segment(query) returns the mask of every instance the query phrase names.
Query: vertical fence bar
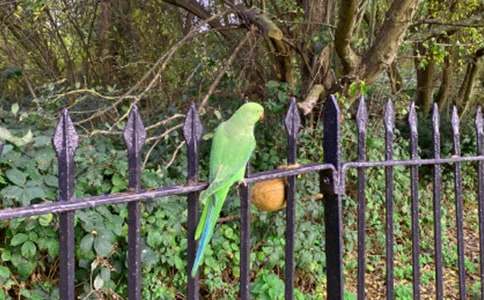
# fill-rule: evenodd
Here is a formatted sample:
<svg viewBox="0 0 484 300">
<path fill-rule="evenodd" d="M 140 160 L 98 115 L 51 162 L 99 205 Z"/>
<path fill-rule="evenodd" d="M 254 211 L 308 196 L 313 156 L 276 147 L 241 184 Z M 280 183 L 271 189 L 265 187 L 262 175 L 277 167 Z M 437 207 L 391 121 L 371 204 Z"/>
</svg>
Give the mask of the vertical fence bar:
<svg viewBox="0 0 484 300">
<path fill-rule="evenodd" d="M 294 299 L 294 254 L 295 232 L 295 207 L 296 185 L 296 176 L 288 176 L 287 181 L 288 182 L 286 196 L 286 217 L 285 250 L 285 299 L 290 300 Z M 288 146 L 287 161 L 288 165 L 295 164 L 297 155 L 297 137 L 301 122 L 299 113 L 297 106 L 295 97 L 292 97 L 290 103 L 289 109 L 285 119 L 285 125 L 287 136 Z"/>
<path fill-rule="evenodd" d="M 366 231 L 365 212 L 366 208 L 365 189 L 366 184 L 365 169 L 363 168 L 358 168 L 357 172 L 358 182 L 358 192 L 357 196 L 358 206 L 358 264 L 357 287 L 357 294 L 358 300 L 365 300 L 365 278 L 366 264 L 365 243 Z M 358 161 L 366 161 L 366 129 L 368 118 L 368 113 L 364 97 L 361 97 L 359 102 L 356 120 L 358 131 Z"/>
<path fill-rule="evenodd" d="M 480 267 L 481 295 L 480 299 L 484 299 L 484 162 L 479 160 L 478 165 L 478 192 L 477 196 L 478 204 L 479 230 L 480 259 Z M 475 118 L 476 135 L 477 143 L 477 155 L 484 155 L 484 137 L 483 118 L 482 114 L 481 107 L 478 107 Z"/>
<path fill-rule="evenodd" d="M 128 300 L 141 300 L 141 248 L 140 238 L 141 224 L 140 207 L 141 205 L 139 201 L 128 203 Z M 130 191 L 137 192 L 141 189 L 141 153 L 146 137 L 146 132 L 141 118 L 139 114 L 137 106 L 133 105 L 129 114 L 128 120 L 123 133 L 124 140 L 127 147 L 128 157 L 128 187 Z"/>
<path fill-rule="evenodd" d="M 419 257 L 420 253 L 419 246 L 420 242 L 419 231 L 419 209 L 418 186 L 418 166 L 411 166 L 411 200 L 412 198 L 411 207 L 412 231 L 412 259 L 413 281 L 413 299 L 417 300 L 420 299 L 420 264 Z M 409 110 L 408 121 L 410 128 L 410 155 L 412 160 L 418 160 L 418 138 L 417 119 L 417 115 L 414 102 L 411 102 Z"/>
<path fill-rule="evenodd" d="M 464 258 L 465 258 L 464 248 L 463 217 L 463 203 L 462 186 L 461 163 L 457 161 L 454 165 L 454 179 L 455 195 L 456 217 L 457 240 L 458 260 L 459 287 L 460 299 L 466 299 L 465 274 Z M 454 105 L 451 120 L 453 139 L 454 156 L 461 157 L 459 119 L 457 109 Z"/>
<path fill-rule="evenodd" d="M 441 176 L 441 166 L 438 164 L 433 164 L 433 196 L 434 230 L 434 250 L 435 272 L 435 280 L 436 290 L 435 299 L 439 300 L 443 298 L 443 282 L 442 259 L 441 215 L 441 191 L 442 187 Z M 433 107 L 432 122 L 433 135 L 434 159 L 440 159 L 440 124 L 439 109 L 436 102 Z"/>
<path fill-rule="evenodd" d="M 394 276 L 393 272 L 394 268 L 394 262 L 393 260 L 394 256 L 393 245 L 394 241 L 393 224 L 393 167 L 389 166 L 385 168 L 385 184 L 386 188 L 385 192 L 386 206 L 386 293 L 387 299 L 394 299 Z M 392 102 L 389 100 L 386 105 L 384 118 L 385 130 L 385 160 L 393 160 L 393 153 L 394 125 L 395 115 Z"/>
<path fill-rule="evenodd" d="M 249 186 L 246 184 L 241 184 L 239 189 L 240 199 L 240 244 L 240 297 L 242 300 L 246 300 L 250 299 L 250 249 L 251 245 L 250 240 L 250 202 L 249 204 L 250 195 Z M 249 168 L 247 166 L 246 177 L 249 172 Z"/>
<path fill-rule="evenodd" d="M 198 183 L 198 173 L 199 155 L 198 157 L 199 144 L 203 131 L 203 129 L 196 106 L 192 104 L 186 116 L 183 130 L 184 136 L 187 146 L 187 157 L 188 163 L 187 167 L 188 185 Z M 199 278 L 198 274 L 194 277 L 191 276 L 191 271 L 195 257 L 197 243 L 195 239 L 195 233 L 198 220 L 198 210 L 199 192 L 188 193 L 187 234 L 188 243 L 187 248 L 187 275 L 188 279 L 187 286 L 187 299 L 192 300 L 199 300 Z"/>
<path fill-rule="evenodd" d="M 74 160 L 75 152 L 78 146 L 79 139 L 67 109 L 63 109 L 59 121 L 56 127 L 52 141 L 58 160 L 59 201 L 70 201 L 73 195 L 74 189 Z M 74 231 L 74 211 L 59 213 L 60 224 L 59 227 L 59 264 L 60 268 L 59 277 L 59 291 L 60 299 L 65 300 L 71 300 L 75 299 L 75 253 L 74 244 L 75 240 Z"/>
<path fill-rule="evenodd" d="M 343 275 L 343 223 L 341 194 L 333 189 L 338 183 L 333 182 L 334 178 L 330 172 L 322 172 L 320 175 L 320 184 L 321 190 L 324 196 L 326 241 L 325 243 L 326 263 L 327 285 L 327 300 L 339 300 L 343 299 L 344 288 Z M 331 94 L 326 101 L 323 110 L 323 126 L 323 140 L 324 162 L 333 164 L 338 171 L 340 162 L 340 148 L 341 144 L 340 133 L 340 111 L 335 97 Z"/>
</svg>

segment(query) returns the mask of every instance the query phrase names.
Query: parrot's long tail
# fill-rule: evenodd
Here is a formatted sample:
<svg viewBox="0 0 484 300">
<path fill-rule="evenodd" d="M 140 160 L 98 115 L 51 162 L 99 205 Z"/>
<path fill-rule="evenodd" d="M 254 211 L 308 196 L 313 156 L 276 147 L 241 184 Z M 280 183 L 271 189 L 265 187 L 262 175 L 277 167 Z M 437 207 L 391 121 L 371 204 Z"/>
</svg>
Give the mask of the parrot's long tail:
<svg viewBox="0 0 484 300">
<path fill-rule="evenodd" d="M 203 226 L 196 254 L 191 273 L 192 277 L 196 277 L 195 276 L 201 263 L 208 244 L 212 236 L 219 216 L 225 199 L 230 188 L 225 188 L 227 189 L 220 190 L 209 199 L 208 200 L 204 209 L 201 220 L 199 226 Z"/>
</svg>

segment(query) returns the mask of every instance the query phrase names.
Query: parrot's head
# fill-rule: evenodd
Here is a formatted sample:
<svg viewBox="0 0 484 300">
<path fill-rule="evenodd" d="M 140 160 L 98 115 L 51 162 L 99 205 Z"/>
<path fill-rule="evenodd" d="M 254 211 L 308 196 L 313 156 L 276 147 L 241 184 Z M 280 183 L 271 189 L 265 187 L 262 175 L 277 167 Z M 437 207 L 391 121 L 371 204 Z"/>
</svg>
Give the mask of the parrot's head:
<svg viewBox="0 0 484 300">
<path fill-rule="evenodd" d="M 245 121 L 255 124 L 257 122 L 263 119 L 264 115 L 264 109 L 260 104 L 253 102 L 248 102 L 243 105 L 237 110 L 236 114 L 240 115 Z"/>
</svg>

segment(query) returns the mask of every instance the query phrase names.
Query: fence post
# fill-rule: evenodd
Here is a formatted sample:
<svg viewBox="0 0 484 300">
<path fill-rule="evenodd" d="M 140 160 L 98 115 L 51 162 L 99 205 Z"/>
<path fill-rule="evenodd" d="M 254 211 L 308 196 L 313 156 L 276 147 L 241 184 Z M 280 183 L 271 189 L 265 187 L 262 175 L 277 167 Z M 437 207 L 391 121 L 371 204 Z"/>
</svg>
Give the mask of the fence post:
<svg viewBox="0 0 484 300">
<path fill-rule="evenodd" d="M 287 179 L 286 202 L 286 229 L 285 238 L 286 242 L 285 247 L 285 299 L 290 300 L 294 299 L 294 255 L 295 233 L 295 228 L 296 212 L 295 208 L 296 188 L 296 176 L 288 176 Z M 288 145 L 287 158 L 287 164 L 290 165 L 296 164 L 297 150 L 297 137 L 301 124 L 299 112 L 297 106 L 295 97 L 292 97 L 288 111 L 285 120 L 285 125 L 287 136 Z"/>
<path fill-rule="evenodd" d="M 191 271 L 195 257 L 197 243 L 195 240 L 195 232 L 198 221 L 198 206 L 199 192 L 195 192 L 188 194 L 187 235 L 188 242 L 187 251 L 187 274 L 188 278 L 187 287 L 187 299 L 192 300 L 199 300 L 199 278 L 198 274 L 194 277 L 191 276 Z M 199 143 L 202 135 L 203 129 L 196 106 L 192 104 L 187 114 L 183 129 L 184 136 L 187 146 L 187 155 L 188 163 L 187 168 L 188 184 L 193 184 L 198 182 L 198 168 L 199 160 L 198 153 Z"/>
<path fill-rule="evenodd" d="M 128 300 L 141 300 L 141 252 L 140 233 L 141 229 L 140 214 L 140 207 L 141 203 L 138 201 L 128 203 Z M 137 108 L 134 104 L 129 115 L 128 120 L 123 135 L 127 147 L 128 155 L 128 169 L 129 179 L 128 186 L 130 191 L 139 192 L 141 187 L 140 179 L 141 177 L 141 151 L 145 141 L 146 132 Z"/>
<path fill-rule="evenodd" d="M 60 119 L 56 127 L 52 141 L 53 146 L 57 156 L 58 163 L 59 201 L 66 202 L 71 200 L 74 190 L 74 158 L 79 139 L 67 110 L 65 108 L 61 113 Z M 59 291 L 60 299 L 65 300 L 75 300 L 75 253 L 74 244 L 75 240 L 74 231 L 74 211 L 64 212 L 59 214 L 59 261 L 60 270 L 59 275 Z"/>
<path fill-rule="evenodd" d="M 326 262 L 327 286 L 327 299 L 332 300 L 343 299 L 343 263 L 342 259 L 343 249 L 343 242 L 342 207 L 341 194 L 335 188 L 338 183 L 333 182 L 334 178 L 333 173 L 324 171 L 320 173 L 320 185 L 321 191 L 324 195 L 326 240 L 325 244 Z M 335 97 L 331 94 L 326 101 L 323 110 L 323 140 L 324 162 L 333 164 L 337 171 L 339 169 L 340 159 L 340 126 L 339 122 L 340 118 L 340 111 Z"/>
</svg>

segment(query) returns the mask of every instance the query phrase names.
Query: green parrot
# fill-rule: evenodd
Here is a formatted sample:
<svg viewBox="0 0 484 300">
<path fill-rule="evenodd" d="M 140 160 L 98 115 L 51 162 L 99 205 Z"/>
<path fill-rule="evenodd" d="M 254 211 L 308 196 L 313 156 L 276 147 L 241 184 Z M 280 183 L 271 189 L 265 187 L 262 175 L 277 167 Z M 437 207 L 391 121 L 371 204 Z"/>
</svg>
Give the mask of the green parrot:
<svg viewBox="0 0 484 300">
<path fill-rule="evenodd" d="M 199 242 L 194 263 L 192 267 L 192 277 L 195 276 L 200 265 L 207 246 L 212 236 L 223 205 L 231 186 L 244 178 L 246 165 L 256 145 L 254 134 L 254 128 L 256 123 L 263 118 L 264 109 L 260 104 L 249 102 L 240 107 L 228 120 L 222 123 L 216 128 L 211 147 L 209 177 L 209 187 L 201 193 L 200 200 L 204 206 L 201 217 L 196 229 L 195 238 Z"/>
</svg>

